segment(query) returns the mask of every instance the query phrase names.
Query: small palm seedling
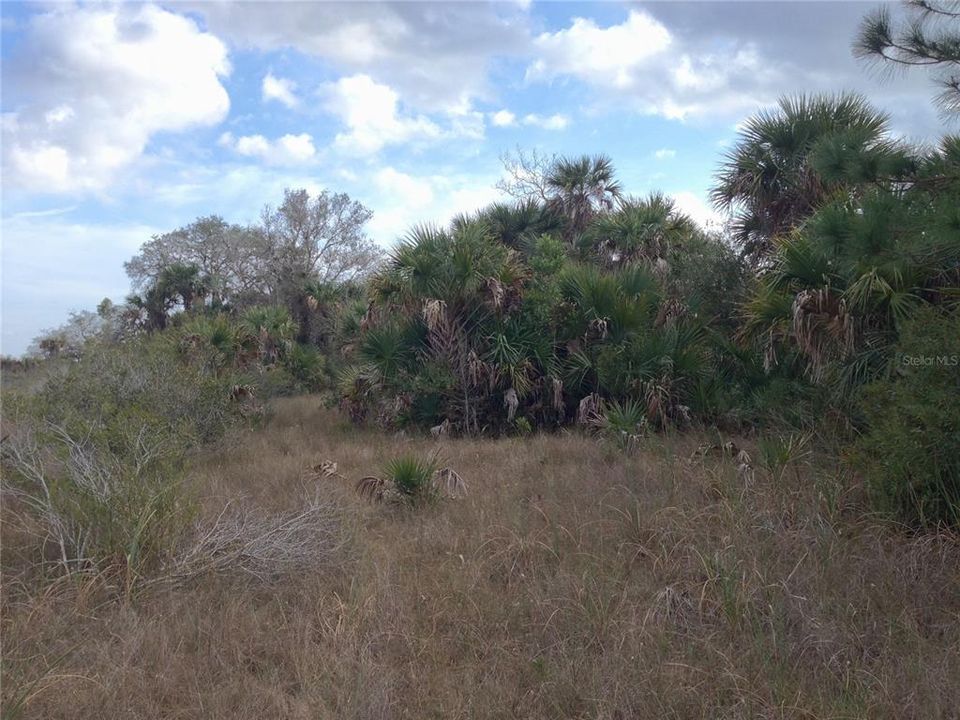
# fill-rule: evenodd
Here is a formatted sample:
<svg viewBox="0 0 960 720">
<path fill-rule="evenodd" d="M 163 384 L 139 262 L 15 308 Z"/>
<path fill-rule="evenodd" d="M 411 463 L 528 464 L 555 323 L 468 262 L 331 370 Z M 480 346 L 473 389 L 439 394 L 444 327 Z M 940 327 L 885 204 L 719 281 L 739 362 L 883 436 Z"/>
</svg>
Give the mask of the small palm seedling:
<svg viewBox="0 0 960 720">
<path fill-rule="evenodd" d="M 647 420 L 644 408 L 637 402 L 631 399 L 627 399 L 621 402 L 617 401 L 611 402 L 600 417 L 597 423 L 602 432 L 614 440 L 621 449 L 628 450 L 634 448 L 644 433 L 647 426 Z"/>
<path fill-rule="evenodd" d="M 791 434 L 785 437 L 781 436 L 761 437 L 758 441 L 759 456 L 761 465 L 767 470 L 771 477 L 775 477 L 778 482 L 782 481 L 788 467 L 792 465 L 796 465 L 807 457 L 810 453 L 809 447 L 810 435 L 801 435 Z"/>
<path fill-rule="evenodd" d="M 374 502 L 397 502 L 417 506 L 431 503 L 443 497 L 456 498 L 466 494 L 466 484 L 458 473 L 449 467 L 442 467 L 436 454 L 423 458 L 413 455 L 405 455 L 388 462 L 383 469 L 383 477 L 369 476 L 362 478 L 356 487 L 358 494 Z"/>
</svg>

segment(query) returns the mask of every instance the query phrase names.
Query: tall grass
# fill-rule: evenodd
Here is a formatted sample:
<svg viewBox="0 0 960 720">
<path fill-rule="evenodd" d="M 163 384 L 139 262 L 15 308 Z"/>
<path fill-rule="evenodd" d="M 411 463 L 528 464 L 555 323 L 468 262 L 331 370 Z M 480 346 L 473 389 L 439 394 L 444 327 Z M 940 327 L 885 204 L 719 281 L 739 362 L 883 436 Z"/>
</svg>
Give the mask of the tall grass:
<svg viewBox="0 0 960 720">
<path fill-rule="evenodd" d="M 197 497 L 198 520 L 177 552 L 185 573 L 169 582 L 151 582 L 125 602 L 116 602 L 104 574 L 48 584 L 26 573 L 36 541 L 36 517 L 12 501 L 0 508 L 3 549 L 3 702 L 26 718 L 124 717 L 565 718 L 586 717 L 951 719 L 960 703 L 959 538 L 947 530 L 912 536 L 872 513 L 863 493 L 814 447 L 784 472 L 761 472 L 746 486 L 738 477 L 733 457 L 694 452 L 706 439 L 696 434 L 657 436 L 627 455 L 579 434 L 476 440 L 414 438 L 359 431 L 309 397 L 278 402 L 266 427 L 193 457 L 184 478 Z M 421 488 L 438 441 L 446 461 L 470 483 L 470 495 L 423 512 L 387 513 L 355 496 L 355 479 L 393 467 L 393 478 Z M 754 458 L 762 456 L 751 439 L 731 437 Z M 338 475 L 320 476 L 310 468 L 336 461 Z"/>
</svg>

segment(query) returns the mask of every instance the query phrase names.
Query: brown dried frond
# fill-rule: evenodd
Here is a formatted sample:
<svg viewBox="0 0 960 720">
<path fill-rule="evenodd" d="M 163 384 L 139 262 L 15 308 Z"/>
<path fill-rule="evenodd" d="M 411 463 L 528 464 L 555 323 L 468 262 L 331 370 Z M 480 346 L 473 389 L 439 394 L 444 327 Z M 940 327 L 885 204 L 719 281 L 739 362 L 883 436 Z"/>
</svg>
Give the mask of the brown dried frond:
<svg viewBox="0 0 960 720">
<path fill-rule="evenodd" d="M 591 331 L 602 340 L 606 339 L 608 334 L 609 324 L 607 320 L 603 318 L 596 318 L 590 322 L 588 333 Z"/>
<path fill-rule="evenodd" d="M 674 324 L 677 319 L 682 317 L 686 314 L 687 310 L 686 306 L 678 300 L 671 298 L 662 303 L 659 309 L 657 317 L 655 321 L 655 327 L 660 328 L 666 325 L 667 326 Z"/>
<path fill-rule="evenodd" d="M 345 477 L 338 472 L 338 463 L 334 461 L 324 460 L 310 468 L 310 474 L 316 479 L 325 479 L 333 477 L 338 477 L 342 479 Z"/>
<path fill-rule="evenodd" d="M 230 396 L 232 400 L 238 401 L 255 398 L 255 389 L 253 386 L 246 384 L 238 384 L 231 387 Z"/>
<path fill-rule="evenodd" d="M 667 425 L 671 407 L 671 379 L 665 376 L 658 381 L 649 381 L 643 384 L 644 396 L 646 404 L 647 417 L 651 421 L 656 421 L 663 425 Z"/>
<path fill-rule="evenodd" d="M 849 311 L 845 300 L 829 288 L 821 288 L 814 290 L 803 290 L 796 295 L 793 305 L 793 332 L 800 350 L 810 360 L 809 371 L 814 379 L 819 379 L 828 363 L 835 359 L 846 357 L 853 348 L 855 335 L 854 317 Z"/>
<path fill-rule="evenodd" d="M 356 491 L 361 497 L 370 501 L 381 502 L 384 500 L 384 495 L 387 488 L 387 481 L 381 478 L 373 476 L 367 476 L 360 479 L 355 488 Z"/>
<path fill-rule="evenodd" d="M 741 450 L 736 454 L 737 470 L 737 474 L 741 481 L 747 484 L 751 483 L 754 478 L 754 472 L 750 455 L 745 450 Z"/>
<path fill-rule="evenodd" d="M 552 378 L 553 402 L 553 406 L 556 411 L 562 412 L 564 408 L 563 391 L 563 381 L 558 378 Z"/>
<path fill-rule="evenodd" d="M 445 418 L 441 423 L 435 426 L 431 427 L 430 434 L 435 438 L 439 438 L 447 435 L 451 424 L 449 419 Z"/>
<path fill-rule="evenodd" d="M 478 386 L 484 377 L 488 375 L 490 368 L 479 357 L 475 351 L 471 351 L 467 358 L 467 378 L 472 386 Z"/>
<path fill-rule="evenodd" d="M 578 425 L 595 425 L 602 420 L 602 400 L 598 394 L 592 393 L 581 400 L 578 406 L 577 417 L 576 421 Z"/>
<path fill-rule="evenodd" d="M 421 311 L 423 319 L 427 326 L 428 330 L 432 332 L 436 330 L 445 317 L 446 304 L 445 301 L 434 299 L 425 299 Z"/>
<path fill-rule="evenodd" d="M 461 476 L 451 468 L 445 467 L 438 470 L 434 473 L 433 480 L 436 490 L 445 496 L 451 498 L 457 498 L 464 497 L 467 493 L 467 487 L 465 482 Z"/>
<path fill-rule="evenodd" d="M 374 326 L 377 317 L 376 306 L 373 300 L 370 300 L 366 311 L 361 321 L 360 326 L 361 332 L 364 332 Z"/>
<path fill-rule="evenodd" d="M 413 399 L 409 393 L 401 393 L 390 398 L 383 399 L 378 403 L 377 408 L 376 421 L 379 426 L 386 429 L 396 427 L 398 421 L 411 406 Z"/>
<path fill-rule="evenodd" d="M 486 281 L 486 285 L 490 295 L 491 303 L 495 309 L 499 309 L 503 303 L 506 291 L 504 286 L 499 279 L 490 276 Z"/>
<path fill-rule="evenodd" d="M 507 409 L 507 421 L 512 422 L 519 404 L 519 400 L 516 390 L 511 386 L 504 394 L 504 405 Z"/>
</svg>

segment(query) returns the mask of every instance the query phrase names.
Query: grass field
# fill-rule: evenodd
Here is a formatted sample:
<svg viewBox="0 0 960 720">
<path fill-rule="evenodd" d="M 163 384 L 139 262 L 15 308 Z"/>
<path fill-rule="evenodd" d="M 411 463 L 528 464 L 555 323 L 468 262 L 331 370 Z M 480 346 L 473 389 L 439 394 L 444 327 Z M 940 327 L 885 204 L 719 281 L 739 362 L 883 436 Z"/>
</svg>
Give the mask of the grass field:
<svg viewBox="0 0 960 720">
<path fill-rule="evenodd" d="M 648 438 L 631 454 L 576 434 L 478 441 L 396 437 L 354 429 L 312 397 L 277 402 L 265 428 L 240 432 L 229 443 L 195 460 L 188 478 L 208 527 L 228 508 L 266 517 L 296 510 L 309 497 L 325 509 L 326 532 L 312 560 L 266 576 L 241 563 L 179 582 L 146 582 L 130 593 L 103 573 L 40 583 L 26 551 L 37 543 L 31 525 L 10 501 L 3 508 L 3 718 L 711 718 L 960 718 L 960 541 L 946 532 L 914 535 L 866 514 L 857 486 L 819 456 L 801 453 L 786 465 L 763 469 L 755 443 L 738 439 L 757 464 L 753 478 L 738 474 L 734 460 L 694 452 L 709 439 L 695 434 Z M 415 510 L 363 502 L 352 490 L 356 481 L 404 452 L 429 453 L 439 445 L 444 461 L 464 477 L 469 495 Z M 308 468 L 329 459 L 342 477 L 315 477 Z"/>
</svg>

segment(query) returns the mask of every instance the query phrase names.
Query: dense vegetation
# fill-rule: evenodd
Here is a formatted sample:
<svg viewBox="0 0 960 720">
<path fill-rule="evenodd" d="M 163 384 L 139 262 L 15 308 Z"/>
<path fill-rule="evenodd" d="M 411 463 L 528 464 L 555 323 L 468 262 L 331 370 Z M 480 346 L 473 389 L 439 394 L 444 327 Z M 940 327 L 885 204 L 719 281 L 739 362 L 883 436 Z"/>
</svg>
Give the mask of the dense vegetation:
<svg viewBox="0 0 960 720">
<path fill-rule="evenodd" d="M 180 490 L 179 468 L 192 447 L 218 439 L 233 422 L 258 417 L 270 396 L 321 391 L 355 423 L 460 436 L 522 434 L 574 425 L 606 435 L 628 449 L 649 433 L 701 427 L 736 433 L 812 437 L 865 478 L 878 507 L 917 525 L 960 521 L 960 407 L 955 401 L 960 279 L 960 137 L 947 134 L 935 148 L 911 145 L 892 136 L 886 117 L 861 96 L 792 96 L 746 120 L 717 173 L 712 200 L 732 218 L 722 229 L 702 229 L 661 193 L 637 198 L 625 194 L 610 157 L 508 157 L 501 188 L 510 199 L 453 219 L 447 227 L 417 226 L 384 257 L 362 230 L 372 212 L 344 194 L 287 191 L 281 206 L 264 210 L 260 223 L 241 228 L 213 215 L 151 240 L 126 264 L 135 292 L 120 305 L 107 301 L 38 339 L 34 354 L 47 360 L 22 383 L 6 382 L 5 484 L 43 519 L 64 568 L 108 557 L 133 575 L 173 550 L 176 527 L 190 521 L 189 501 Z M 910 44 L 901 39 L 883 14 L 866 19 L 857 52 L 950 68 L 952 48 L 916 24 Z M 941 103 L 951 109 L 949 71 Z"/>
<path fill-rule="evenodd" d="M 126 265 L 133 293 L 119 304 L 108 299 L 38 338 L 26 359 L 3 359 L 0 539 L 2 546 L 2 717 L 604 717 L 953 718 L 960 701 L 960 591 L 960 135 L 923 147 L 896 138 L 885 115 L 859 95 L 791 96 L 747 119 L 718 168 L 711 198 L 730 220 L 722 227 L 701 228 L 664 194 L 630 197 L 608 156 L 506 156 L 501 201 L 438 226 L 416 225 L 385 254 L 364 234 L 372 212 L 343 193 L 292 191 L 248 227 L 210 216 L 149 240 Z M 916 0 L 913 23 L 898 30 L 884 10 L 866 18 L 854 52 L 878 61 L 932 68 L 945 120 L 957 119 L 960 57 L 952 5 Z"/>
</svg>

